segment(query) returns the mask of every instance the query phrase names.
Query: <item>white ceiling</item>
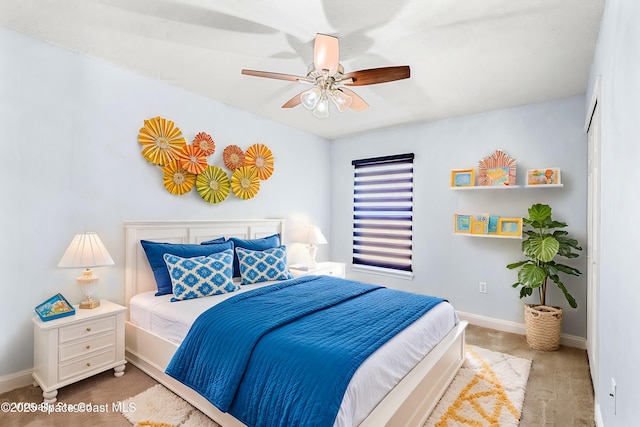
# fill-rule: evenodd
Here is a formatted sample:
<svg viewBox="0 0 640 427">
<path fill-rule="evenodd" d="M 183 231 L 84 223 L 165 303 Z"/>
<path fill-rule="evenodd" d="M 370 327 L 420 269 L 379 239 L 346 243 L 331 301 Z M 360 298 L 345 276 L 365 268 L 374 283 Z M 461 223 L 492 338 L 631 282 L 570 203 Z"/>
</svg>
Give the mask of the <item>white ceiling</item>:
<svg viewBox="0 0 640 427">
<path fill-rule="evenodd" d="M 0 0 L 0 25 L 71 50 L 110 62 L 257 115 L 330 139 L 401 124 L 428 121 L 571 96 L 585 92 L 604 4 L 600 0 L 227 0 Z M 400 65 L 410 65 L 411 79 L 375 85 L 351 88 L 369 103 L 370 108 L 362 112 L 332 113 L 329 119 L 318 119 L 301 106 L 291 109 L 279 108 L 284 102 L 308 87 L 302 84 L 240 75 L 243 68 L 304 75 L 312 60 L 314 36 L 319 32 L 334 35 L 340 38 L 340 58 L 346 72 L 363 69 Z"/>
</svg>

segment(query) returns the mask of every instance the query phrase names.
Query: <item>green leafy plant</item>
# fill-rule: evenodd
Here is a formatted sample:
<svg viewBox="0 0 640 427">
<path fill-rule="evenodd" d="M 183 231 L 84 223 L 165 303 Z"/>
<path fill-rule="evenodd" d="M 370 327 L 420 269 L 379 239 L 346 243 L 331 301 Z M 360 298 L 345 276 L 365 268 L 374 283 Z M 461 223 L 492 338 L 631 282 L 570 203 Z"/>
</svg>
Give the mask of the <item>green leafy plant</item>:
<svg viewBox="0 0 640 427">
<path fill-rule="evenodd" d="M 533 289 L 538 289 L 541 304 L 546 305 L 547 280 L 551 279 L 563 293 L 572 308 L 576 308 L 577 304 L 574 298 L 567 290 L 560 277 L 560 273 L 577 276 L 582 273 L 577 269 L 554 261 L 557 255 L 568 258 L 575 258 L 580 255 L 573 250 L 579 251 L 583 249 L 578 245 L 578 241 L 569 237 L 568 232 L 561 229 L 567 226 L 566 223 L 553 220 L 551 215 L 552 211 L 551 206 L 540 204 L 534 204 L 528 210 L 529 218 L 523 218 L 524 228 L 523 233 L 528 236 L 522 243 L 523 254 L 529 259 L 507 265 L 507 269 L 518 269 L 518 281 L 513 285 L 514 289 L 520 286 L 520 298 L 533 295 Z"/>
</svg>

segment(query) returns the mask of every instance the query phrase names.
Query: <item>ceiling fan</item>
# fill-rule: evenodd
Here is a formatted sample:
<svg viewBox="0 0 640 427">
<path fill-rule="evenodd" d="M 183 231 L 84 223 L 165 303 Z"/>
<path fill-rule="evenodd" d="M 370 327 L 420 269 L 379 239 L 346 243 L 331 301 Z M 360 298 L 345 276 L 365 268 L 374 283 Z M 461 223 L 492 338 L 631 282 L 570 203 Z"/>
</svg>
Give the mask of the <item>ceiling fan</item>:
<svg viewBox="0 0 640 427">
<path fill-rule="evenodd" d="M 301 104 L 306 108 L 313 111 L 314 116 L 321 118 L 329 117 L 329 99 L 335 104 L 339 112 L 343 112 L 350 108 L 355 111 L 362 111 L 369 107 L 366 101 L 355 93 L 343 86 L 355 86 L 370 85 L 410 78 L 410 66 L 397 66 L 368 69 L 350 72 L 345 74 L 343 66 L 339 62 L 339 41 L 337 37 L 318 33 L 315 38 L 313 63 L 309 65 L 307 75 L 302 76 L 262 71 L 243 69 L 241 74 L 297 82 L 314 85 L 312 88 L 296 95 L 284 104 L 281 108 L 291 108 Z"/>
</svg>

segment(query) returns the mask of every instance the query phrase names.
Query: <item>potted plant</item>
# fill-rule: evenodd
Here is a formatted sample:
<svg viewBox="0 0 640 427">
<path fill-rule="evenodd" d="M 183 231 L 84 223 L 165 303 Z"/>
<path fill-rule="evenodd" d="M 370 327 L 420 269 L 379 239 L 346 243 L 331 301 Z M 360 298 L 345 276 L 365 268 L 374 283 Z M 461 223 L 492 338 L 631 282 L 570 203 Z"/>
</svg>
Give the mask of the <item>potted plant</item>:
<svg viewBox="0 0 640 427">
<path fill-rule="evenodd" d="M 574 251 L 582 250 L 577 241 L 569 236 L 567 231 L 562 230 L 567 224 L 552 219 L 552 210 L 549 205 L 535 204 L 528 209 L 529 217 L 523 219 L 524 228 L 523 232 L 527 237 L 522 243 L 522 251 L 528 259 L 507 265 L 507 269 L 518 269 L 518 281 L 512 286 L 516 288 L 520 287 L 520 298 L 531 296 L 536 288 L 540 299 L 540 304 L 525 304 L 525 324 L 527 341 L 530 347 L 539 350 L 556 350 L 559 346 L 562 317 L 562 308 L 547 305 L 546 295 L 548 279 L 555 283 L 563 293 L 567 301 L 572 308 L 578 307 L 576 301 L 566 288 L 560 277 L 561 273 L 577 276 L 582 273 L 575 268 L 556 262 L 556 257 L 575 258 L 580 255 Z"/>
</svg>

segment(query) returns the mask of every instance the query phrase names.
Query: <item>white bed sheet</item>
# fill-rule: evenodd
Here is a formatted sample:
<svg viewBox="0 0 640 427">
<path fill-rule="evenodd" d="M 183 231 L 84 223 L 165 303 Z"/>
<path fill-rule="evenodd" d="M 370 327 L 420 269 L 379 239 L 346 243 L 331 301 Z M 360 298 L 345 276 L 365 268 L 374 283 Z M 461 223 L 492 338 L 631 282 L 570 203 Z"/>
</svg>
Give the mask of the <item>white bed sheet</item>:
<svg viewBox="0 0 640 427">
<path fill-rule="evenodd" d="M 389 391 L 459 322 L 456 312 L 448 302 L 443 302 L 432 309 L 373 353 L 356 371 L 348 386 L 333 427 L 347 427 L 359 425 Z M 137 294 L 130 301 L 130 321 L 135 324 L 177 344 L 181 343 L 195 320 L 199 315 L 214 305 L 239 293 L 273 284 L 273 281 L 259 284 L 242 286 L 241 290 L 233 293 L 176 302 L 170 302 L 172 295 L 154 296 L 154 291 Z"/>
</svg>

